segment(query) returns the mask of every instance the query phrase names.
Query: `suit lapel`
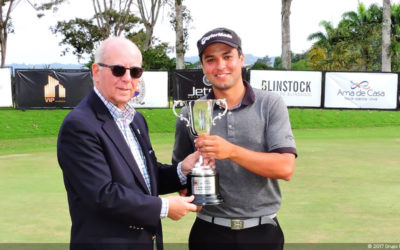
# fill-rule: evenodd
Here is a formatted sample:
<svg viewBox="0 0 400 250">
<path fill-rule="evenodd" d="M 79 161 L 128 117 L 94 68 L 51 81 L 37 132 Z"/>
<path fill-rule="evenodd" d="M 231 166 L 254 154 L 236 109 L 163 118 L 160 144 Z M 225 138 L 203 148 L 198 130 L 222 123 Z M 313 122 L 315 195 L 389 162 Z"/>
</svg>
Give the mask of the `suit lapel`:
<svg viewBox="0 0 400 250">
<path fill-rule="evenodd" d="M 142 174 L 134 158 L 130 149 L 118 127 L 108 110 L 100 99 L 93 90 L 92 95 L 92 99 L 94 103 L 93 107 L 96 111 L 98 119 L 104 122 L 103 127 L 104 132 L 106 133 L 125 161 L 142 187 L 146 194 L 150 194 Z"/>
</svg>

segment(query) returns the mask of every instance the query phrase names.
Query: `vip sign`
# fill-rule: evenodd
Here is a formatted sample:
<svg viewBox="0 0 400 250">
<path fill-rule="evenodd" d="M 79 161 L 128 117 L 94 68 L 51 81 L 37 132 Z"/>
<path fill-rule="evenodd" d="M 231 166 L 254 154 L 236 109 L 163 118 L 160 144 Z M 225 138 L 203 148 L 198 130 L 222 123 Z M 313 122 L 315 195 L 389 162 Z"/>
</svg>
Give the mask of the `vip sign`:
<svg viewBox="0 0 400 250">
<path fill-rule="evenodd" d="M 44 87 L 44 94 L 45 102 L 48 103 L 61 102 L 65 102 L 66 95 L 66 91 L 64 87 L 59 83 L 59 81 L 50 76 L 48 76 L 48 82 Z"/>
</svg>

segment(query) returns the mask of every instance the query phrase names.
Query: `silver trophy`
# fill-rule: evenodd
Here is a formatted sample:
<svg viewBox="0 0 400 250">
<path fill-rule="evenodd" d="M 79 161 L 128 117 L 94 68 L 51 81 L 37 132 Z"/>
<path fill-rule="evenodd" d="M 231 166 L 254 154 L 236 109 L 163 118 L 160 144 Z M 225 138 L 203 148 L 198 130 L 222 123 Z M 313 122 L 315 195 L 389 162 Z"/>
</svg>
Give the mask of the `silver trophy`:
<svg viewBox="0 0 400 250">
<path fill-rule="evenodd" d="M 203 100 L 189 101 L 175 100 L 173 106 L 173 112 L 180 120 L 186 122 L 186 125 L 194 136 L 204 133 L 210 133 L 212 125 L 215 125 L 215 120 L 220 119 L 226 114 L 228 107 L 225 99 L 207 99 Z M 223 199 L 219 193 L 218 178 L 218 173 L 209 165 L 203 165 L 203 158 L 201 155 L 198 161 L 188 175 L 188 195 L 194 194 L 195 198 L 193 203 L 197 205 L 216 205 L 222 203 Z M 177 106 L 185 106 L 187 110 L 188 118 L 184 117 L 182 113 L 178 115 L 175 109 Z M 212 118 L 214 106 L 216 104 L 224 107 L 224 111 L 219 113 L 216 117 Z"/>
</svg>

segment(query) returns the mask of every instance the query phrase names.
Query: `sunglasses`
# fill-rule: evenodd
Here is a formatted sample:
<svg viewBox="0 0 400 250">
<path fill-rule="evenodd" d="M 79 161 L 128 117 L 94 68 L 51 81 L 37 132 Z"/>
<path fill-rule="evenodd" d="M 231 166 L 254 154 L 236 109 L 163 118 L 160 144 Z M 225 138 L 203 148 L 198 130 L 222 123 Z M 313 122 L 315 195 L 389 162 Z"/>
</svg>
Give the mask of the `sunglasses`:
<svg viewBox="0 0 400 250">
<path fill-rule="evenodd" d="M 113 75 L 117 77 L 121 77 L 126 74 L 126 70 L 129 70 L 130 74 L 131 77 L 136 79 L 140 78 L 143 72 L 143 68 L 139 67 L 136 67 L 126 68 L 122 66 L 118 65 L 109 65 L 101 63 L 98 63 L 99 66 L 110 68 Z"/>
</svg>

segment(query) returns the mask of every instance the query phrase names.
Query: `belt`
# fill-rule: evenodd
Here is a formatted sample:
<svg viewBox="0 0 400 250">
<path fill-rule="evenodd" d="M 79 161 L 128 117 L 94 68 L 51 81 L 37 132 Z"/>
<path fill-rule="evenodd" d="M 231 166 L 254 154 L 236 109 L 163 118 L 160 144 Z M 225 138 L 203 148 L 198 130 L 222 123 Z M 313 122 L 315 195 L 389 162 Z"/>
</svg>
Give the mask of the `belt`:
<svg viewBox="0 0 400 250">
<path fill-rule="evenodd" d="M 231 228 L 233 230 L 240 230 L 253 227 L 264 224 L 271 224 L 277 227 L 277 223 L 273 220 L 276 216 L 276 214 L 252 218 L 244 219 L 232 219 L 219 217 L 215 217 L 206 215 L 200 213 L 196 213 L 198 218 L 208 222 L 214 224 Z"/>
</svg>

